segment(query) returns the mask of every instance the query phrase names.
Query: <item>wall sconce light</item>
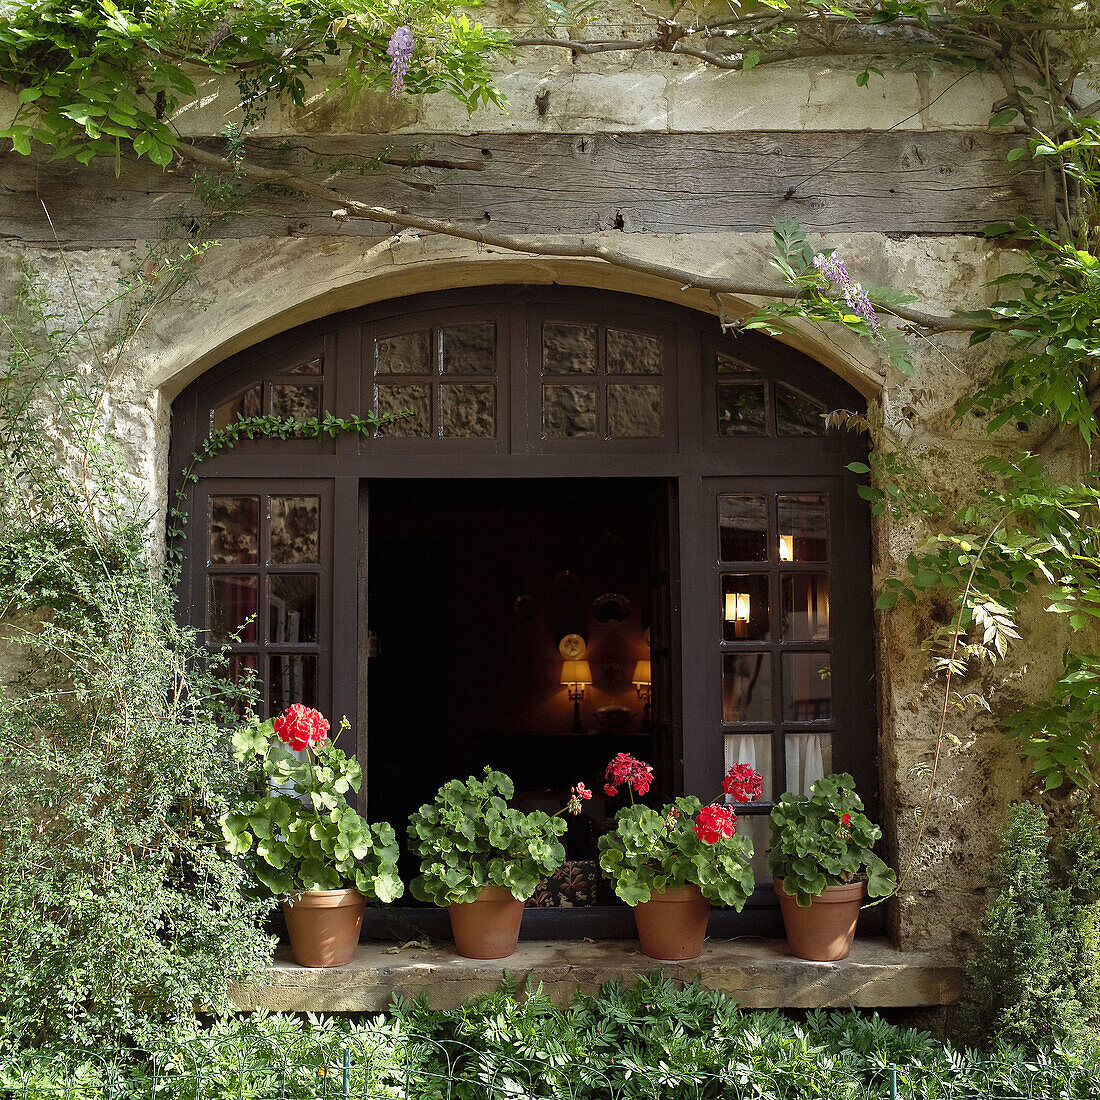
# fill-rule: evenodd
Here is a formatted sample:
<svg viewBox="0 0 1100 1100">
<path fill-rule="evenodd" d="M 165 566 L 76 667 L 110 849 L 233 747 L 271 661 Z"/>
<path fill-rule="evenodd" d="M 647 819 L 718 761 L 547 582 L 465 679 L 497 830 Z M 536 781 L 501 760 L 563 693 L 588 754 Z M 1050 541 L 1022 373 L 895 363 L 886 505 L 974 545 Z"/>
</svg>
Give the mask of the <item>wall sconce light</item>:
<svg viewBox="0 0 1100 1100">
<path fill-rule="evenodd" d="M 643 712 L 642 729 L 645 733 L 650 731 L 651 689 L 652 685 L 651 660 L 639 660 L 635 667 L 632 681 L 639 699 L 643 701 Z"/>
<path fill-rule="evenodd" d="M 574 703 L 573 732 L 578 733 L 583 732 L 580 717 L 580 702 L 584 699 L 585 688 L 592 683 L 590 667 L 587 660 L 579 659 L 568 659 L 563 662 L 560 684 L 567 686 L 569 699 Z"/>
<path fill-rule="evenodd" d="M 750 598 L 748 593 L 725 593 L 725 620 L 734 624 L 735 638 L 747 638 L 750 613 Z"/>
<path fill-rule="evenodd" d="M 779 535 L 779 560 L 790 562 L 794 560 L 793 534 Z"/>
</svg>

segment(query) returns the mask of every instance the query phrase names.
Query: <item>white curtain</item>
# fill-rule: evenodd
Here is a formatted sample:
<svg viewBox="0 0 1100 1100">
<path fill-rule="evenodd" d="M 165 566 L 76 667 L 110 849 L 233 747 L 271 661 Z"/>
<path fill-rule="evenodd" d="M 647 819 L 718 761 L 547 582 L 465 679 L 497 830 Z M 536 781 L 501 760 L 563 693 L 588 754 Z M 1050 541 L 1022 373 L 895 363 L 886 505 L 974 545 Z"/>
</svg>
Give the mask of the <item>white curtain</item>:
<svg viewBox="0 0 1100 1100">
<path fill-rule="evenodd" d="M 823 735 L 814 733 L 794 734 L 788 733 L 785 738 L 786 760 L 786 781 L 787 789 L 791 794 L 808 795 L 812 784 L 826 774 L 826 762 L 823 750 Z"/>
</svg>

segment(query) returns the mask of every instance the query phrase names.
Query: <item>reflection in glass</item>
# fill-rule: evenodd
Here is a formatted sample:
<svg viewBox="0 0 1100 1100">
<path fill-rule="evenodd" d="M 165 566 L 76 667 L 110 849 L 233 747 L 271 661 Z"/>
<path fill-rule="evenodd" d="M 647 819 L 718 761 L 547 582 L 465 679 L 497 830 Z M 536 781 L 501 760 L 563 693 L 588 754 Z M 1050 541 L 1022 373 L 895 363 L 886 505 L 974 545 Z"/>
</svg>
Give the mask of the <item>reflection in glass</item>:
<svg viewBox="0 0 1100 1100">
<path fill-rule="evenodd" d="M 753 640 L 768 638 L 770 625 L 769 592 L 769 577 L 765 574 L 722 575 L 723 640 L 728 641 L 748 639 Z"/>
<path fill-rule="evenodd" d="M 316 358 L 307 362 L 291 368 L 287 373 L 293 374 L 312 375 L 322 374 L 323 362 L 321 358 Z"/>
<path fill-rule="evenodd" d="M 241 394 L 220 405 L 213 411 L 211 419 L 211 427 L 215 430 L 221 430 L 236 422 L 240 418 L 249 418 L 262 415 L 263 411 L 261 386 L 257 384 Z"/>
<path fill-rule="evenodd" d="M 595 374 L 597 369 L 596 326 L 558 323 L 544 323 L 543 328 L 543 375 L 564 374 Z"/>
<path fill-rule="evenodd" d="M 717 417 L 717 431 L 720 436 L 762 436 L 767 434 L 766 403 L 766 385 L 762 383 L 736 382 L 721 382 L 718 386 Z"/>
<path fill-rule="evenodd" d="M 608 384 L 608 433 L 613 438 L 660 438 L 661 432 L 663 386 L 658 385 L 640 384 L 636 385 Z"/>
<path fill-rule="evenodd" d="M 662 342 L 660 338 L 652 335 L 609 328 L 606 333 L 606 374 L 660 374 L 662 365 Z"/>
<path fill-rule="evenodd" d="M 832 733 L 787 733 L 784 738 L 786 773 L 786 790 L 797 795 L 809 795 L 812 783 L 833 771 L 833 756 Z"/>
<path fill-rule="evenodd" d="M 271 655 L 268 662 L 269 680 L 269 714 L 276 715 L 293 703 L 301 703 L 310 707 L 317 707 L 317 658 L 313 655 Z"/>
<path fill-rule="evenodd" d="M 376 374 L 429 374 L 431 370 L 430 331 L 421 331 L 377 340 L 376 345 Z"/>
<path fill-rule="evenodd" d="M 738 764 L 747 764 L 762 776 L 762 792 L 760 802 L 769 802 L 773 800 L 772 757 L 772 733 L 729 733 L 724 736 L 725 759 L 725 771 Z M 729 796 L 725 796 L 725 801 L 732 805 L 737 805 Z"/>
<path fill-rule="evenodd" d="M 316 643 L 317 635 L 318 580 L 317 575 L 272 574 L 269 578 L 270 589 L 269 600 L 269 641 L 291 643 Z"/>
<path fill-rule="evenodd" d="M 798 562 L 827 560 L 827 501 L 823 494 L 778 494 L 779 537 L 781 557 L 785 552 L 790 555 L 783 559 Z"/>
<path fill-rule="evenodd" d="M 316 385 L 274 384 L 271 388 L 272 415 L 291 418 L 300 421 L 321 417 L 321 387 Z"/>
<path fill-rule="evenodd" d="M 316 496 L 292 496 L 274 495 L 269 498 L 270 540 L 270 561 L 274 564 L 298 564 L 319 562 L 319 524 L 320 498 Z"/>
<path fill-rule="evenodd" d="M 753 842 L 753 857 L 750 863 L 756 884 L 771 884 L 773 877 L 767 863 L 767 853 L 770 845 L 771 829 L 768 814 L 748 814 L 735 807 L 737 814 L 736 832 L 746 836 Z"/>
<path fill-rule="evenodd" d="M 495 368 L 495 323 L 453 325 L 444 327 L 443 334 L 442 373 L 447 374 L 476 375 L 492 375 Z"/>
<path fill-rule="evenodd" d="M 377 385 L 377 415 L 409 413 L 400 419 L 379 429 L 379 434 L 388 437 L 428 437 L 431 433 L 430 388 L 426 385 Z"/>
<path fill-rule="evenodd" d="M 545 385 L 543 389 L 543 423 L 544 433 L 547 438 L 595 437 L 596 433 L 596 395 L 594 389 L 579 386 L 561 385 Z"/>
<path fill-rule="evenodd" d="M 831 719 L 831 655 L 826 652 L 786 653 L 782 655 L 782 673 L 783 721 L 788 722 L 824 721 Z"/>
<path fill-rule="evenodd" d="M 210 522 L 208 560 L 210 564 L 256 564 L 258 560 L 259 536 L 259 498 L 255 496 L 211 496 L 210 501 Z"/>
<path fill-rule="evenodd" d="M 767 559 L 767 519 L 765 496 L 735 494 L 719 494 L 718 499 L 718 508 L 721 561 L 763 561 Z"/>
<path fill-rule="evenodd" d="M 458 438 L 492 438 L 495 434 L 495 386 L 491 383 L 448 383 L 441 386 L 442 431 L 444 436 Z"/>
<path fill-rule="evenodd" d="M 776 383 L 776 415 L 778 436 L 805 436 L 822 435 L 826 432 L 823 416 L 827 410 L 823 404 L 780 383 Z"/>
<path fill-rule="evenodd" d="M 828 577 L 824 574 L 787 574 L 782 577 L 783 609 L 782 639 L 791 641 L 826 640 L 829 636 L 829 604 Z"/>
<path fill-rule="evenodd" d="M 216 575 L 209 578 L 209 596 L 208 623 L 211 639 L 215 644 L 236 643 L 251 644 L 256 642 L 257 632 L 255 617 L 258 609 L 258 577 L 254 575 Z"/>
<path fill-rule="evenodd" d="M 771 655 L 766 653 L 739 653 L 723 655 L 723 721 L 728 722 L 751 722 L 768 721 L 771 717 Z"/>
</svg>

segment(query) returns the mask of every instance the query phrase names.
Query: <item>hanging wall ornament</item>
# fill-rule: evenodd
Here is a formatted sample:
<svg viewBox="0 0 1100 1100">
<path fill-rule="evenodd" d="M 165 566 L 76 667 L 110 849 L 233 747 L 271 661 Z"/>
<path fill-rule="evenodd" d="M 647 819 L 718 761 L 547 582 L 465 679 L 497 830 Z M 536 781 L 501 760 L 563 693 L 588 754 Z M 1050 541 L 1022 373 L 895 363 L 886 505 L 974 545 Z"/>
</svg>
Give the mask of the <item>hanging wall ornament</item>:
<svg viewBox="0 0 1100 1100">
<path fill-rule="evenodd" d="M 623 595 L 615 593 L 607 593 L 596 598 L 592 605 L 592 613 L 596 620 L 603 623 L 612 622 L 622 622 L 630 615 L 632 604 L 629 598 Z"/>
</svg>

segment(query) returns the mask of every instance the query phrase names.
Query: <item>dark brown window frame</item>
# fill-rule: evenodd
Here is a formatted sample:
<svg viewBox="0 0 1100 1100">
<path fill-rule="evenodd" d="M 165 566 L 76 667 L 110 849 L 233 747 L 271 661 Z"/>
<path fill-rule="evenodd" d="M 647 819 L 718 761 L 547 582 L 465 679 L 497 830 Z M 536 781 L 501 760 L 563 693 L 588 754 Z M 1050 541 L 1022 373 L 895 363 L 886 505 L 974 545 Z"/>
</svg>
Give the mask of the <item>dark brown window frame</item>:
<svg viewBox="0 0 1100 1100">
<path fill-rule="evenodd" d="M 652 477 L 671 479 L 675 504 L 670 534 L 673 641 L 680 665 L 668 692 L 674 727 L 671 755 L 676 787 L 708 795 L 717 789 L 723 765 L 720 669 L 715 636 L 715 577 L 730 570 L 714 552 L 714 495 L 721 484 L 745 493 L 755 486 L 785 493 L 827 485 L 833 498 L 831 538 L 845 553 L 832 552 L 830 616 L 834 640 L 834 747 L 836 766 L 852 771 L 872 815 L 879 806 L 871 603 L 869 515 L 846 464 L 864 456 L 864 445 L 851 433 L 778 437 L 775 433 L 775 386 L 778 381 L 830 408 L 864 409 L 861 396 L 832 372 L 797 351 L 753 331 L 726 337 L 714 317 L 649 299 L 586 289 L 531 286 L 502 286 L 427 294 L 378 304 L 311 322 L 233 356 L 191 383 L 174 401 L 170 473 L 172 493 L 181 485 L 181 468 L 209 431 L 210 409 L 263 378 L 280 375 L 295 362 L 322 356 L 325 407 L 338 416 L 357 415 L 374 406 L 366 355 L 380 333 L 492 319 L 497 325 L 497 439 L 363 438 L 351 435 L 317 441 L 252 440 L 198 467 L 204 493 L 207 481 L 281 492 L 286 481 L 329 485 L 331 556 L 320 571 L 328 578 L 329 629 L 320 642 L 327 674 L 320 691 L 332 714 L 348 716 L 365 764 L 366 609 L 359 571 L 366 523 L 360 507 L 361 489 L 371 478 Z M 544 321 L 597 324 L 663 336 L 663 436 L 659 439 L 541 438 L 541 326 Z M 716 360 L 719 353 L 745 363 L 768 382 L 770 437 L 718 436 Z M 205 604 L 202 543 L 195 523 L 189 523 L 180 547 L 185 565 L 179 587 L 181 615 L 195 626 Z M 195 486 L 186 486 L 187 507 L 194 511 Z"/>
</svg>

